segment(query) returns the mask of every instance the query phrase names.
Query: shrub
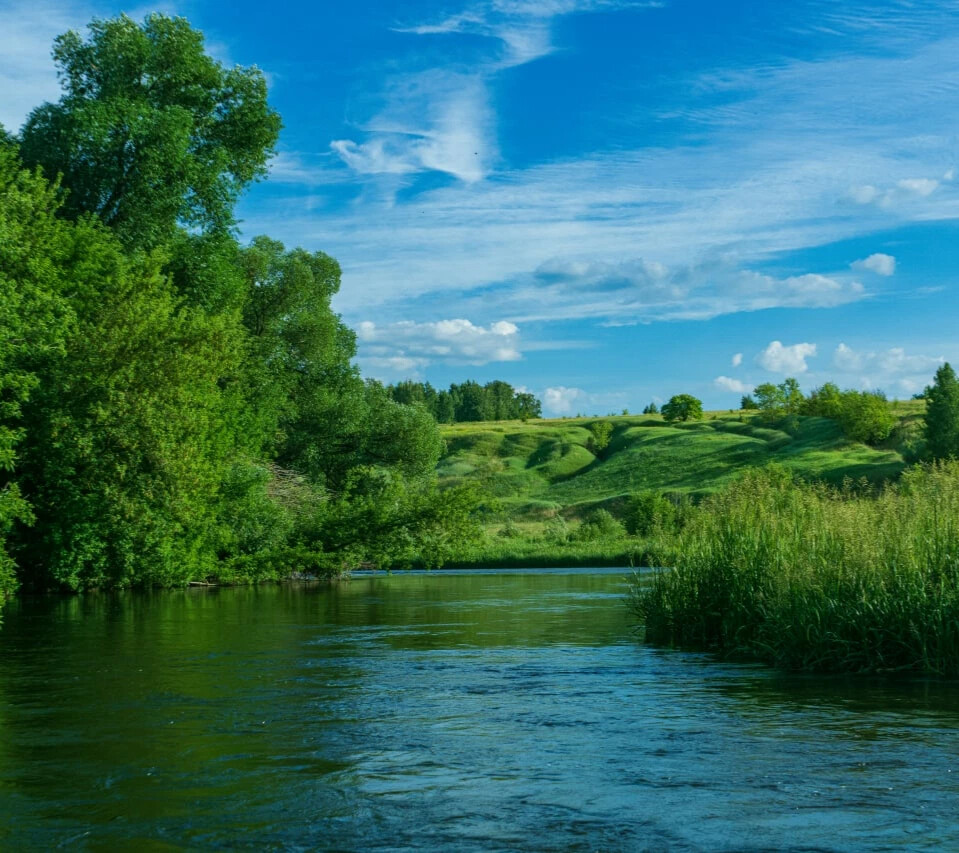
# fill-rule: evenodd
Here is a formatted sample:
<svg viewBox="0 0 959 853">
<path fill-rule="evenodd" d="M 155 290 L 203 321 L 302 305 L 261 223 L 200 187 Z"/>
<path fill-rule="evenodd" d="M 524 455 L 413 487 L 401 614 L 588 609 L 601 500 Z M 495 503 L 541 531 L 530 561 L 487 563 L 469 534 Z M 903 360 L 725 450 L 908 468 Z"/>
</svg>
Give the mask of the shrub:
<svg viewBox="0 0 959 853">
<path fill-rule="evenodd" d="M 589 514 L 576 532 L 576 539 L 580 541 L 591 541 L 621 537 L 624 533 L 623 526 L 612 515 L 607 509 L 596 509 Z"/>
</svg>

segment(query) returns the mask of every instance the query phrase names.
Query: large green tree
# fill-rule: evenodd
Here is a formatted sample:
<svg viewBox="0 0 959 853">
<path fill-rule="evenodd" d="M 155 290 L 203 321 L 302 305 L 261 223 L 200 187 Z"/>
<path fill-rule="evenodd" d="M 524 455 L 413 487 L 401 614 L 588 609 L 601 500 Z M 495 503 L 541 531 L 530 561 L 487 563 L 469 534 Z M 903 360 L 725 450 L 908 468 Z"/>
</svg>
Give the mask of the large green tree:
<svg viewBox="0 0 959 853">
<path fill-rule="evenodd" d="M 672 396 L 661 408 L 661 413 L 667 422 L 698 420 L 703 418 L 702 402 L 690 394 L 681 394 Z"/>
<path fill-rule="evenodd" d="M 153 13 L 141 25 L 124 15 L 114 19 L 94 19 L 88 40 L 73 30 L 56 39 L 53 54 L 65 92 L 58 103 L 41 105 L 30 114 L 20 136 L 23 161 L 42 166 L 51 179 L 61 174 L 66 196 L 63 212 L 73 216 L 93 212 L 128 245 L 152 247 L 170 239 L 179 223 L 204 231 L 229 228 L 233 223 L 233 209 L 239 194 L 250 182 L 263 177 L 281 126 L 278 114 L 267 105 L 265 76 L 256 68 L 226 68 L 205 53 L 202 33 L 192 29 L 186 20 Z"/>
<path fill-rule="evenodd" d="M 959 458 L 959 381 L 954 370 L 949 363 L 945 363 L 937 371 L 932 385 L 925 389 L 926 408 L 925 421 L 925 435 L 928 452 L 934 459 Z"/>
</svg>

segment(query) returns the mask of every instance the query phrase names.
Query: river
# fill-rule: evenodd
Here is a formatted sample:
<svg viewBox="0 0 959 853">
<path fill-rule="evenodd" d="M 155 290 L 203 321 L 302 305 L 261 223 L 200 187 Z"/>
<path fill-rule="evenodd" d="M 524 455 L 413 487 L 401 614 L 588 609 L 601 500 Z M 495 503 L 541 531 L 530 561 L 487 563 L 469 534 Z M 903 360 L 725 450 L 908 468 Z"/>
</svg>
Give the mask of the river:
<svg viewBox="0 0 959 853">
<path fill-rule="evenodd" d="M 631 632 L 622 570 L 560 570 L 543 572 L 451 572 L 375 574 L 336 584 L 29 598 L 7 604 L 0 633 L 0 849 L 168 850 L 184 848 L 370 850 L 959 850 L 959 687 L 953 684 L 793 676 L 639 644 Z"/>
</svg>

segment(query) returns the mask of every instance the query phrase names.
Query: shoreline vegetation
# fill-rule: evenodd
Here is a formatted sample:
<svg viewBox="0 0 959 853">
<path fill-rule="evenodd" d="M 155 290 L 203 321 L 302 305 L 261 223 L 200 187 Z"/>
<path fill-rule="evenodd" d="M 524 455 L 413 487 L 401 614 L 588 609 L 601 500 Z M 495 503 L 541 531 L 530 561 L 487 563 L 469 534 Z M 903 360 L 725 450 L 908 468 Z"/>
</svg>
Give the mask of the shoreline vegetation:
<svg viewBox="0 0 959 853">
<path fill-rule="evenodd" d="M 711 650 L 727 657 L 758 661 L 786 669 L 862 673 L 907 673 L 959 677 L 959 461 L 948 461 L 914 466 L 898 481 L 877 489 L 858 490 L 797 481 L 781 466 L 746 472 L 735 484 L 707 500 L 675 541 L 670 569 L 632 583 L 630 604 L 650 643 Z"/>
</svg>

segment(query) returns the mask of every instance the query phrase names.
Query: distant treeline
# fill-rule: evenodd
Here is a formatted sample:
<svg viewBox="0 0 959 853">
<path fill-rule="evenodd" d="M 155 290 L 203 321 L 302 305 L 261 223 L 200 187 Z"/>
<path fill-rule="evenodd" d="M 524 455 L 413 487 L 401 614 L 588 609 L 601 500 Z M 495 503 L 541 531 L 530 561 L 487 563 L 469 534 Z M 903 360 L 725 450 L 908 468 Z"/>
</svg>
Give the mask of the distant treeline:
<svg viewBox="0 0 959 853">
<path fill-rule="evenodd" d="M 437 390 L 429 383 L 406 381 L 387 386 L 387 392 L 394 401 L 406 405 L 419 404 L 426 408 L 439 423 L 475 422 L 503 420 L 525 420 L 541 417 L 541 403 L 533 394 L 517 390 L 507 382 L 496 380 L 483 385 L 470 380 L 459 384 L 451 384 L 448 390 Z"/>
</svg>

